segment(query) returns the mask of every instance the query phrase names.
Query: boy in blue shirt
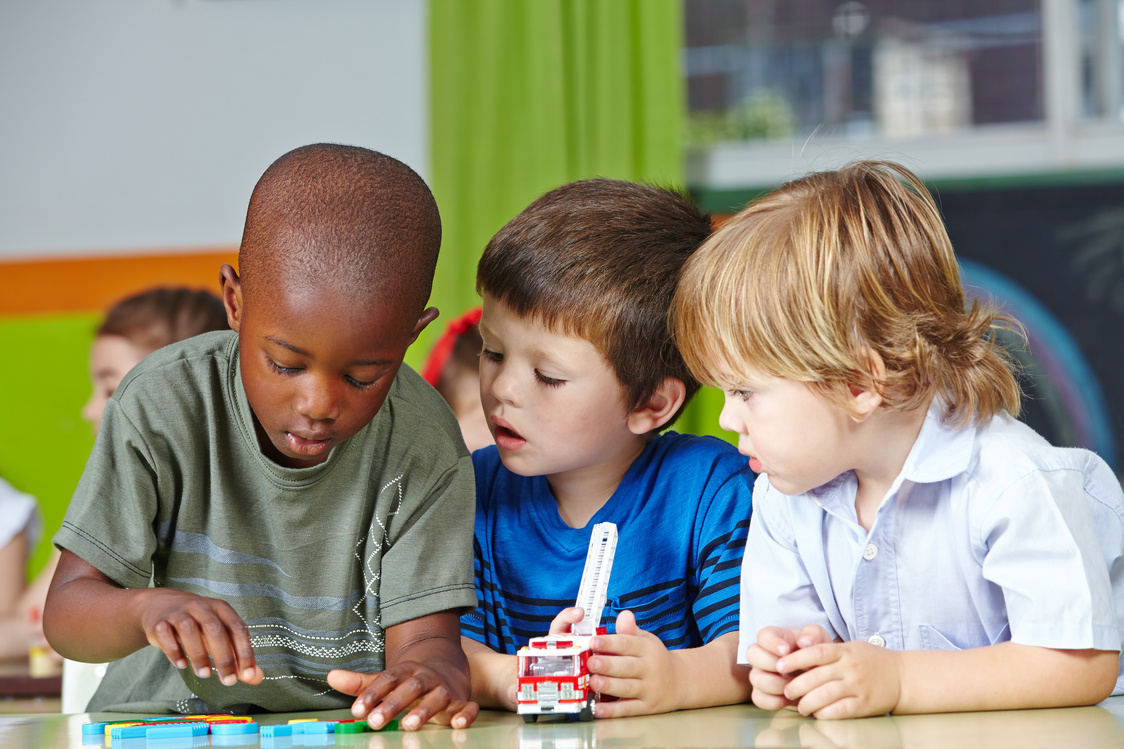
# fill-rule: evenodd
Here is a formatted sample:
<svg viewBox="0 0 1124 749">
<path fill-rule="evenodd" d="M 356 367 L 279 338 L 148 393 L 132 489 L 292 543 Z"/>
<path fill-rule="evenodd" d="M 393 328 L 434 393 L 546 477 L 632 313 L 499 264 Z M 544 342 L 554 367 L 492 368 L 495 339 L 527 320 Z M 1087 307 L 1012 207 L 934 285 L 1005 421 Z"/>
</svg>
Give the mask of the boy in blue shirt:
<svg viewBox="0 0 1124 749">
<path fill-rule="evenodd" d="M 986 303 L 966 304 L 955 255 L 933 199 L 917 176 L 897 164 L 873 161 L 803 177 L 756 201 L 724 225 L 687 263 L 674 304 L 675 333 L 692 371 L 728 390 L 720 424 L 739 435 L 739 446 L 756 472 L 754 515 L 743 571 L 740 661 L 752 665 L 753 702 L 767 710 L 790 707 L 819 718 L 1090 705 L 1124 688 L 1120 659 L 1124 605 L 1124 493 L 1105 461 L 1085 450 L 1053 447 L 1016 417 L 1021 397 L 1011 363 L 989 334 L 997 326 L 1019 327 Z"/>
<path fill-rule="evenodd" d="M 676 193 L 626 182 L 598 179 L 563 185 L 534 202 L 492 238 L 478 266 L 477 287 L 482 296 L 480 385 L 483 407 L 497 445 L 473 453 L 477 484 L 475 544 L 478 609 L 462 618 L 464 645 L 472 665 L 473 698 L 487 705 L 515 709 L 516 651 L 532 637 L 563 628 L 582 615 L 574 608 L 592 527 L 599 522 L 615 522 L 619 536 L 602 622 L 611 632 L 591 643 L 601 653 L 588 659 L 592 689 L 621 698 L 595 706 L 597 717 L 618 717 L 747 700 L 746 668 L 736 665 L 737 580 L 750 514 L 750 474 L 734 448 L 718 439 L 659 432 L 671 424 L 698 388 L 669 338 L 667 314 L 681 266 L 710 232 L 709 218 Z"/>
<path fill-rule="evenodd" d="M 178 671 L 183 683 L 169 682 L 167 662 L 137 663 L 142 679 L 120 696 L 123 706 L 173 700 L 164 710 L 218 712 L 264 710 L 281 712 L 347 707 L 377 728 L 408 708 L 401 725 L 412 731 L 433 717 L 463 728 L 474 720 L 467 665 L 459 640 L 458 615 L 475 604 L 469 564 L 469 532 L 463 520 L 472 513 L 471 464 L 452 416 L 435 391 L 402 364 L 403 354 L 438 311 L 426 306 L 440 242 L 440 220 L 432 195 L 420 177 L 399 161 L 367 149 L 323 144 L 295 149 L 271 164 L 252 193 L 236 272 L 229 264 L 221 269 L 222 295 L 232 332 L 211 333 L 163 348 L 129 372 L 105 408 L 94 450 L 55 542 L 63 550 L 47 602 L 45 629 L 51 644 L 67 658 L 91 661 L 116 660 L 152 643 Z"/>
</svg>

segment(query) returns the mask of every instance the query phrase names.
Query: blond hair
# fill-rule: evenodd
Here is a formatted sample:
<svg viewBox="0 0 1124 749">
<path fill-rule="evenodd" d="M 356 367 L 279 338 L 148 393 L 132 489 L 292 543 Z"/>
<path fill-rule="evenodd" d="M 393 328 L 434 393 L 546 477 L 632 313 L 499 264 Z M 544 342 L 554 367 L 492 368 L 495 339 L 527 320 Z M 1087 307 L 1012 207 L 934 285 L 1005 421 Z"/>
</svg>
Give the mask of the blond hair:
<svg viewBox="0 0 1124 749">
<path fill-rule="evenodd" d="M 989 419 L 1002 409 L 1017 416 L 1020 397 L 1012 360 L 993 340 L 993 327 L 1023 332 L 1020 325 L 987 303 L 966 304 L 956 259 L 934 200 L 917 175 L 890 162 L 861 161 L 836 171 L 812 174 L 789 183 L 753 203 L 723 225 L 687 262 L 672 308 L 674 336 L 688 367 L 700 381 L 737 388 L 740 373 L 749 367 L 765 375 L 803 382 L 830 402 L 847 409 L 848 387 L 877 388 L 887 410 L 912 410 L 940 397 L 946 422 L 960 424 Z M 886 371 L 875 373 L 871 351 L 880 355 Z"/>
</svg>

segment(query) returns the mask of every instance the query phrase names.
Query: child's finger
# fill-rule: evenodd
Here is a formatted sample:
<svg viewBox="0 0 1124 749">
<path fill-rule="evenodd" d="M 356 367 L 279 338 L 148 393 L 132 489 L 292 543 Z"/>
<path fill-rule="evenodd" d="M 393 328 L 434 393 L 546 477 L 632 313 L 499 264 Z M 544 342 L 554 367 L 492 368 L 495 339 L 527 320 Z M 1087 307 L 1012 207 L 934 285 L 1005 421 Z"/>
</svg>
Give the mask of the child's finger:
<svg viewBox="0 0 1124 749">
<path fill-rule="evenodd" d="M 210 657 L 199 625 L 194 618 L 187 614 L 181 614 L 170 618 L 169 622 L 174 629 L 182 650 L 186 655 L 197 676 L 204 679 L 209 678 L 211 672 L 210 663 Z"/>
<path fill-rule="evenodd" d="M 408 730 L 417 730 L 430 720 L 438 716 L 449 707 L 452 701 L 447 689 L 442 684 L 438 684 L 435 688 L 424 694 L 416 706 L 407 713 L 401 721 L 401 725 Z"/>
<path fill-rule="evenodd" d="M 228 611 L 220 612 L 229 632 L 235 660 L 233 676 L 247 683 L 254 684 L 260 683 L 264 675 L 257 666 L 248 628 L 245 622 L 231 607 Z M 224 673 L 220 667 L 220 675 Z"/>
<path fill-rule="evenodd" d="M 797 634 L 794 630 L 777 627 L 767 627 L 760 630 L 757 637 L 757 645 L 776 656 L 783 656 L 797 649 Z"/>
<path fill-rule="evenodd" d="M 797 635 L 796 641 L 798 646 L 803 648 L 818 644 L 832 642 L 833 640 L 827 632 L 820 625 L 806 625 Z"/>
<path fill-rule="evenodd" d="M 792 679 L 792 677 L 782 675 L 761 669 L 752 669 L 750 673 L 749 681 L 752 687 L 757 690 L 776 695 L 783 695 L 787 686 Z"/>
<path fill-rule="evenodd" d="M 162 651 L 175 668 L 182 669 L 188 667 L 188 659 L 183 650 L 172 626 L 167 621 L 158 621 L 147 638 L 150 645 L 154 646 Z"/>
<path fill-rule="evenodd" d="M 646 652 L 645 643 L 641 637 L 633 635 L 602 635 L 590 640 L 590 646 L 593 651 L 616 656 L 641 656 Z"/>
<path fill-rule="evenodd" d="M 554 618 L 551 623 L 549 630 L 549 634 L 565 634 L 571 632 L 571 625 L 584 619 L 584 610 L 580 607 L 568 607 L 560 611 Z"/>
<path fill-rule="evenodd" d="M 598 674 L 606 677 L 629 678 L 633 679 L 641 677 L 644 672 L 643 659 L 624 655 L 610 655 L 598 654 L 590 657 L 587 662 L 587 667 L 591 674 Z"/>
<path fill-rule="evenodd" d="M 754 688 L 751 694 L 751 700 L 753 704 L 762 709 L 772 711 L 780 710 L 793 704 L 792 701 L 788 700 L 783 694 L 775 694 Z"/>
<path fill-rule="evenodd" d="M 598 675 L 590 677 L 590 688 L 603 694 L 609 694 L 621 699 L 635 699 L 643 696 L 644 681 L 633 678 L 615 678 Z"/>
<path fill-rule="evenodd" d="M 643 631 L 636 622 L 635 615 L 629 610 L 621 611 L 615 623 L 615 631 L 621 635 L 640 635 Z"/>
<path fill-rule="evenodd" d="M 448 723 L 453 729 L 469 728 L 478 716 L 480 708 L 476 702 L 466 702 L 449 708 L 453 713 L 452 717 Z"/>
<path fill-rule="evenodd" d="M 776 664 L 779 659 L 778 656 L 762 647 L 758 644 L 754 644 L 747 649 L 746 654 L 747 663 L 755 670 L 761 669 L 776 672 Z"/>
<path fill-rule="evenodd" d="M 831 643 L 824 643 L 797 650 L 777 660 L 776 665 L 776 671 L 782 674 L 803 671 L 834 662 L 842 654 L 840 648 Z"/>
<path fill-rule="evenodd" d="M 230 686 L 236 683 L 239 677 L 239 659 L 236 651 L 235 640 L 240 638 L 248 651 L 251 665 L 254 659 L 249 644 L 248 631 L 244 622 L 229 604 L 221 601 L 213 601 L 211 605 L 196 614 L 204 639 L 204 644 L 221 682 L 225 685 Z"/>
<path fill-rule="evenodd" d="M 358 718 L 368 716 L 383 697 L 394 685 L 394 681 L 385 671 L 374 674 L 364 674 L 338 669 L 329 672 L 327 679 L 329 686 L 342 693 L 357 696 L 351 708 L 352 714 Z M 380 728 L 397 714 L 397 711 L 386 716 L 383 710 L 379 715 L 384 716 L 378 724 L 371 720 L 372 727 Z"/>
</svg>

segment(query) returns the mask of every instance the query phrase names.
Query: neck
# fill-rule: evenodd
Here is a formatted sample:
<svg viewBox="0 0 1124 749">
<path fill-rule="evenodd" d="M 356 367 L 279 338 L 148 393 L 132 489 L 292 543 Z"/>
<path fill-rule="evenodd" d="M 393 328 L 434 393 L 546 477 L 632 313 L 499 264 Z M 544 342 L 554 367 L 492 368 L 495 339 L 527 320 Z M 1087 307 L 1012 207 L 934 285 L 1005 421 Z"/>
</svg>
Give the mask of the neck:
<svg viewBox="0 0 1124 749">
<path fill-rule="evenodd" d="M 575 528 L 584 528 L 595 514 L 609 501 L 629 468 L 644 449 L 647 440 L 638 437 L 625 449 L 619 450 L 606 460 L 598 463 L 547 476 L 547 481 L 556 502 L 560 518 L 569 526 Z"/>
<path fill-rule="evenodd" d="M 922 427 L 927 411 L 925 407 L 906 412 L 895 412 L 877 411 L 857 427 L 854 445 L 855 454 L 861 456 L 861 460 L 854 469 L 858 484 L 855 505 L 860 525 L 869 532 L 878 508 L 901 472 Z"/>
</svg>

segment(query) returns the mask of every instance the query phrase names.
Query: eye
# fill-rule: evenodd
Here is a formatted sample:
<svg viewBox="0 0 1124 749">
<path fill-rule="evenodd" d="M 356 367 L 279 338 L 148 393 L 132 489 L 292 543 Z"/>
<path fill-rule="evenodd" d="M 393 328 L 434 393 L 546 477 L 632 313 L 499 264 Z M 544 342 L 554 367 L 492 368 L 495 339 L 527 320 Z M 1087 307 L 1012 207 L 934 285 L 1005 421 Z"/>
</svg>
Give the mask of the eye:
<svg viewBox="0 0 1124 749">
<path fill-rule="evenodd" d="M 266 357 L 269 367 L 279 374 L 286 375 L 293 375 L 302 370 L 297 367 L 285 367 L 278 364 L 270 357 Z"/>
<path fill-rule="evenodd" d="M 748 400 L 753 393 L 753 391 L 741 389 L 726 390 L 727 395 L 732 398 L 737 398 L 743 400 L 743 401 Z"/>
<path fill-rule="evenodd" d="M 498 363 L 503 361 L 503 354 L 486 348 L 481 351 L 480 357 L 485 360 Z"/>
<path fill-rule="evenodd" d="M 536 369 L 535 374 L 536 379 L 541 383 L 549 387 L 558 387 L 564 384 L 565 380 L 548 377 L 542 374 Z"/>
<path fill-rule="evenodd" d="M 348 376 L 344 378 L 350 385 L 360 391 L 365 390 L 373 386 L 379 380 L 364 381 L 358 380 L 352 377 Z"/>
</svg>

